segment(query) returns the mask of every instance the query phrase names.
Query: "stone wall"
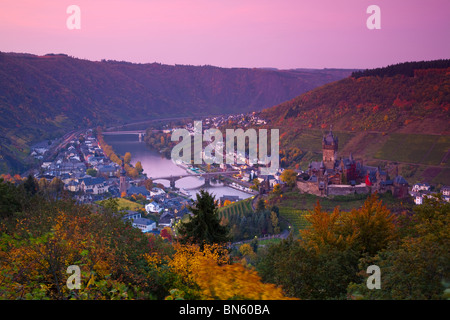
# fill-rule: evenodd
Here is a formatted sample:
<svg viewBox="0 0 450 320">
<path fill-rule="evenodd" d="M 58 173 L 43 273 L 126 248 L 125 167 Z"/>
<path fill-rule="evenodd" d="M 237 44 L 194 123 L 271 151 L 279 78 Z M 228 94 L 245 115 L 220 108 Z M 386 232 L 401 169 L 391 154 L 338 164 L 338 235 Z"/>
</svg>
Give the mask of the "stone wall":
<svg viewBox="0 0 450 320">
<path fill-rule="evenodd" d="M 349 185 L 328 185 L 328 192 L 327 192 L 329 196 L 341 195 L 358 194 L 365 194 L 370 193 L 370 187 L 367 187 L 364 183 L 353 187 Z M 313 194 L 318 196 L 322 196 L 322 194 L 318 187 L 317 183 L 301 181 L 297 181 L 297 187 L 301 193 L 306 193 Z"/>
<path fill-rule="evenodd" d="M 318 188 L 317 183 L 312 182 L 298 181 L 297 182 L 297 187 L 301 193 L 306 193 L 313 194 L 319 196 L 321 196 L 321 193 L 319 189 Z"/>
<path fill-rule="evenodd" d="M 353 187 L 349 185 L 329 185 L 328 188 L 328 195 L 339 195 L 360 194 L 366 194 L 370 192 L 370 188 L 364 184 L 362 185 L 358 185 Z"/>
</svg>

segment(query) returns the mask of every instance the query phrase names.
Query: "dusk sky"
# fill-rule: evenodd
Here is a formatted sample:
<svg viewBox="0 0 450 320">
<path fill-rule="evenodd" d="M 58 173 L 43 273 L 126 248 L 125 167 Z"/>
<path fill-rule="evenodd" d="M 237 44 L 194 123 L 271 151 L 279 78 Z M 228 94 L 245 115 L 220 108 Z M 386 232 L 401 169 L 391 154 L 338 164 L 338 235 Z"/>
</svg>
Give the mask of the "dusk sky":
<svg viewBox="0 0 450 320">
<path fill-rule="evenodd" d="M 214 65 L 224 67 L 274 67 L 282 69 L 293 68 L 373 68 L 406 61 L 450 58 L 450 0 L 235 0 L 42 0 L 2 0 L 0 4 L 0 52 L 24 52 L 41 55 L 48 53 L 64 53 L 75 57 L 92 60 L 109 59 L 143 63 L 159 62 L 165 64 Z M 81 30 L 71 30 L 67 28 L 66 21 L 70 14 L 66 13 L 67 6 L 77 4 L 81 10 Z M 378 5 L 381 10 L 381 30 L 369 30 L 365 24 L 370 15 L 366 11 L 370 5 Z"/>
</svg>

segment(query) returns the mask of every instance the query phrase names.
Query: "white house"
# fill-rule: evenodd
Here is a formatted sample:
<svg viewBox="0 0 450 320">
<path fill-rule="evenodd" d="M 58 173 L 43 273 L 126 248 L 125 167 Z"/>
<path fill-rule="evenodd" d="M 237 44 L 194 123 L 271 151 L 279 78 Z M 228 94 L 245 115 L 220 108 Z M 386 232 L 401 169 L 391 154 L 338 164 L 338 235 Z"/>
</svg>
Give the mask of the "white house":
<svg viewBox="0 0 450 320">
<path fill-rule="evenodd" d="M 423 198 L 421 194 L 417 194 L 414 199 L 415 204 L 418 205 L 419 205 L 423 203 Z"/>
<path fill-rule="evenodd" d="M 132 226 L 138 228 L 143 232 L 148 232 L 153 230 L 156 229 L 156 223 L 153 221 L 149 219 L 143 218 L 136 218 L 138 219 L 134 219 L 132 223 Z"/>
<path fill-rule="evenodd" d="M 151 197 L 159 195 L 161 195 L 165 194 L 165 191 L 159 188 L 155 187 L 153 187 L 150 191 L 150 195 Z"/>
<path fill-rule="evenodd" d="M 412 191 L 414 192 L 425 191 L 430 191 L 431 186 L 429 184 L 425 183 L 421 184 L 423 183 L 417 183 L 412 187 Z"/>
<path fill-rule="evenodd" d="M 443 186 L 441 189 L 441 193 L 445 196 L 450 196 L 450 186 Z"/>
<path fill-rule="evenodd" d="M 163 209 L 154 201 L 146 205 L 145 204 L 145 209 L 147 212 L 151 212 L 156 213 L 161 211 Z"/>
</svg>

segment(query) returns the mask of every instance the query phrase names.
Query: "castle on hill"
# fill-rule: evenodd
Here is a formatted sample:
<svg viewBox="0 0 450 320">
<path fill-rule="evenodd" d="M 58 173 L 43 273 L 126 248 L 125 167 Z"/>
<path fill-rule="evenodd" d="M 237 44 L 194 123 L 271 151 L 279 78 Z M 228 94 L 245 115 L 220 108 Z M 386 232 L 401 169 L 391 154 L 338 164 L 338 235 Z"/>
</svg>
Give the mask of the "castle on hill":
<svg viewBox="0 0 450 320">
<path fill-rule="evenodd" d="M 390 179 L 388 172 L 384 171 L 379 167 L 368 166 L 364 165 L 362 161 L 356 161 L 350 153 L 349 158 L 338 158 L 338 137 L 334 135 L 330 127 L 330 132 L 323 137 L 322 142 L 323 157 L 321 162 L 311 162 L 305 175 L 299 177 L 297 181 L 297 187 L 302 192 L 314 194 L 319 196 L 340 195 L 377 192 L 380 193 L 390 192 L 396 197 L 402 198 L 408 196 L 408 182 L 402 177 L 396 174 L 394 179 Z"/>
</svg>

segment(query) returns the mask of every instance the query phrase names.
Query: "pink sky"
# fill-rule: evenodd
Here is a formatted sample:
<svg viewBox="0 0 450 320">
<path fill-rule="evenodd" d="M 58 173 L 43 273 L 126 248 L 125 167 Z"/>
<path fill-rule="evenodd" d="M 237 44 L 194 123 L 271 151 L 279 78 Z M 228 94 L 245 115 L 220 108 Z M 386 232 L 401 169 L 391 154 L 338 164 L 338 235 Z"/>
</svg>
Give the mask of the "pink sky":
<svg viewBox="0 0 450 320">
<path fill-rule="evenodd" d="M 2 0 L 0 4 L 0 52 L 24 52 L 36 54 L 61 53 L 91 60 L 110 59 L 144 63 L 158 62 L 168 64 L 212 65 L 226 67 L 331 68 L 373 68 L 406 61 L 450 58 L 450 0 L 228 0 L 42 0 Z M 81 30 L 69 30 L 66 26 L 67 14 L 66 9 L 71 3 L 81 7 Z M 370 30 L 366 27 L 367 7 L 374 4 L 381 8 L 381 30 Z"/>
</svg>

